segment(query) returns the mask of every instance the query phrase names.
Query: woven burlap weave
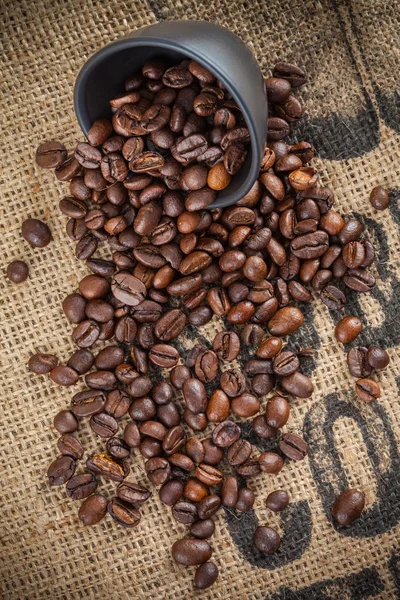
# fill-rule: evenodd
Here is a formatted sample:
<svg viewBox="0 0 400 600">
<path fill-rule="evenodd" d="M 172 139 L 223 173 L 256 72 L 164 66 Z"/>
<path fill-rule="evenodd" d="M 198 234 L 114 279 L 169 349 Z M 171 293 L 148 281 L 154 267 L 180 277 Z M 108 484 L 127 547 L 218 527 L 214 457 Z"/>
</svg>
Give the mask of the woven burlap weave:
<svg viewBox="0 0 400 600">
<path fill-rule="evenodd" d="M 2 274 L 1 280 L 0 469 L 0 589 L 5 599 L 67 598 L 171 599 L 207 598 L 220 599 L 331 599 L 397 598 L 400 593 L 400 427 L 399 386 L 400 244 L 399 240 L 400 142 L 400 12 L 397 0 L 275 0 L 263 1 L 115 0 L 2 0 L 0 10 L 1 34 L 0 88 L 1 98 L 0 222 Z M 170 545 L 187 530 L 173 520 L 169 509 L 160 503 L 156 492 L 144 508 L 140 526 L 132 531 L 120 528 L 109 518 L 92 528 L 85 528 L 77 518 L 77 504 L 68 499 L 64 488 L 49 488 L 44 472 L 56 453 L 57 436 L 51 423 L 55 413 L 69 404 L 72 391 L 55 386 L 48 377 L 35 377 L 26 370 L 29 357 L 34 351 L 53 351 L 64 361 L 73 349 L 69 325 L 61 310 L 61 299 L 75 289 L 86 268 L 76 260 L 57 203 L 68 188 L 57 183 L 52 173 L 39 170 L 34 161 L 35 148 L 44 139 L 61 139 L 71 148 L 81 136 L 72 107 L 73 84 L 79 70 L 92 53 L 131 30 L 163 19 L 204 18 L 229 27 L 249 45 L 265 71 L 278 59 L 294 61 L 307 69 L 310 82 L 298 95 L 305 101 L 307 114 L 295 134 L 314 143 L 320 157 L 315 160 L 323 182 L 335 189 L 336 207 L 343 215 L 360 214 L 377 249 L 377 285 L 372 295 L 351 295 L 345 314 L 359 314 L 365 325 L 360 344 L 380 343 L 388 348 L 392 364 L 377 376 L 383 395 L 376 404 L 362 404 L 355 395 L 342 348 L 332 336 L 336 316 L 316 300 L 296 341 L 318 349 L 318 364 L 312 375 L 316 390 L 311 399 L 293 401 L 288 430 L 303 432 L 310 445 L 310 458 L 298 464 L 288 463 L 278 477 L 259 477 L 249 483 L 257 495 L 253 514 L 241 516 L 220 512 L 212 545 L 221 576 L 213 588 L 203 592 L 193 590 L 193 569 L 178 568 L 171 559 Z M 336 530 L 328 514 L 334 496 L 348 485 L 365 490 L 367 509 L 360 521 L 347 531 Z M 257 522 L 278 527 L 283 537 L 281 551 L 272 558 L 255 553 L 250 540 Z M 20 237 L 21 222 L 28 217 L 42 218 L 52 228 L 54 240 L 43 250 L 31 249 Z M 280 517 L 265 509 L 265 497 L 277 487 L 291 492 L 292 506 Z M 30 279 L 15 286 L 3 276 L 7 264 L 18 257 L 30 263 Z M 379 184 L 391 189 L 391 210 L 377 213 L 367 201 L 371 188 Z M 136 453 L 131 462 L 134 480 L 146 484 L 142 458 Z M 211 341 L 220 322 L 200 328 L 198 333 Z M 94 449 L 96 442 L 84 426 L 79 435 Z"/>
</svg>

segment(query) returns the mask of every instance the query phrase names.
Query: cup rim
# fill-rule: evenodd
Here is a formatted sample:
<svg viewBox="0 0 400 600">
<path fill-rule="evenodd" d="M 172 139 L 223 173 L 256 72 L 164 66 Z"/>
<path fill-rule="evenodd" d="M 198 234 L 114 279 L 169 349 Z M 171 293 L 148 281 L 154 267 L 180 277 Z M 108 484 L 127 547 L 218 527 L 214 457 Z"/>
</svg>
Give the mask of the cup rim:
<svg viewBox="0 0 400 600">
<path fill-rule="evenodd" d="M 89 58 L 81 69 L 76 80 L 74 88 L 74 109 L 80 126 L 86 137 L 90 127 L 84 99 L 84 95 L 90 74 L 104 59 L 119 51 L 132 47 L 145 46 L 176 50 L 197 61 L 210 70 L 223 83 L 239 106 L 245 119 L 250 135 L 252 156 L 248 174 L 241 187 L 235 192 L 223 199 L 217 199 L 206 209 L 224 208 L 235 204 L 249 192 L 258 176 L 262 156 L 257 144 L 256 127 L 240 93 L 232 86 L 227 74 L 219 67 L 217 63 L 213 64 L 203 53 L 197 50 L 188 49 L 185 45 L 173 40 L 165 40 L 150 36 L 141 36 L 139 37 L 127 37 L 112 42 L 98 51 Z"/>
</svg>

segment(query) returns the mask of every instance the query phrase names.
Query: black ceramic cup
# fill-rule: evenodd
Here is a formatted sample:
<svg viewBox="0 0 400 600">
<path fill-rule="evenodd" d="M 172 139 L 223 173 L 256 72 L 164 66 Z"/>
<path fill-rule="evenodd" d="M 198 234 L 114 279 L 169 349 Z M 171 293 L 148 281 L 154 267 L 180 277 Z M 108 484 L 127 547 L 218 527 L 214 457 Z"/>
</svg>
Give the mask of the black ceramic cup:
<svg viewBox="0 0 400 600">
<path fill-rule="evenodd" d="M 263 77 L 259 65 L 248 47 L 234 34 L 227 29 L 208 22 L 187 20 L 162 22 L 139 29 L 108 45 L 96 53 L 89 59 L 81 70 L 76 81 L 74 92 L 74 105 L 78 121 L 85 135 L 96 118 L 110 116 L 109 100 L 124 89 L 124 81 L 136 70 L 140 69 L 144 62 L 156 56 L 162 57 L 172 64 L 188 58 L 194 59 L 209 69 L 224 84 L 240 107 L 247 123 L 251 140 L 251 148 L 244 164 L 240 170 L 233 178 L 229 186 L 219 193 L 216 200 L 209 208 L 225 207 L 234 204 L 248 192 L 257 178 L 266 140 L 267 130 L 267 102 Z"/>
</svg>

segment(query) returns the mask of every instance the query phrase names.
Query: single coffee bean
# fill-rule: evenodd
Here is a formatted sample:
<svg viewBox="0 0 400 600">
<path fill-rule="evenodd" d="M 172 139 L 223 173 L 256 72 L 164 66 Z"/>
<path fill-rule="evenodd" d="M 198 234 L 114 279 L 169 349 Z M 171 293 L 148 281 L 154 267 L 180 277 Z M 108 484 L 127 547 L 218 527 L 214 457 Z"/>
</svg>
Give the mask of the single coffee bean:
<svg viewBox="0 0 400 600">
<path fill-rule="evenodd" d="M 308 446 L 306 442 L 301 437 L 291 433 L 284 433 L 281 437 L 278 443 L 279 448 L 282 453 L 289 458 L 296 461 L 304 459 L 308 452 Z"/>
<path fill-rule="evenodd" d="M 289 405 L 286 399 L 279 396 L 275 396 L 268 400 L 266 407 L 266 412 L 265 416 L 267 424 L 271 427 L 276 428 L 282 428 L 287 422 L 290 414 L 290 410 Z"/>
<path fill-rule="evenodd" d="M 373 275 L 364 269 L 360 268 L 356 268 L 352 269 L 349 269 L 345 274 L 343 278 L 345 285 L 349 288 L 358 292 L 368 292 L 374 287 L 375 283 L 375 279 Z"/>
<path fill-rule="evenodd" d="M 244 487 L 239 490 L 238 495 L 238 500 L 235 507 L 237 511 L 245 512 L 250 511 L 253 507 L 255 500 L 255 494 L 250 488 Z"/>
<path fill-rule="evenodd" d="M 197 539 L 185 538 L 175 542 L 172 547 L 172 556 L 175 562 L 184 566 L 193 566 L 205 563 L 211 558 L 212 552 L 211 546 L 205 540 Z"/>
<path fill-rule="evenodd" d="M 140 444 L 140 434 L 139 429 L 135 422 L 129 422 L 126 426 L 123 433 L 123 440 L 127 443 L 129 447 L 138 447 Z"/>
<path fill-rule="evenodd" d="M 237 479 L 233 476 L 229 476 L 224 479 L 221 490 L 221 496 L 222 504 L 227 507 L 235 507 L 237 503 L 238 499 L 238 484 Z"/>
<path fill-rule="evenodd" d="M 234 397 L 238 396 L 244 392 L 246 388 L 246 383 L 245 378 L 242 372 L 238 369 L 230 369 L 221 374 L 220 380 L 220 384 L 223 391 L 230 397 Z"/>
<path fill-rule="evenodd" d="M 207 417 L 209 421 L 219 423 L 223 421 L 228 418 L 230 410 L 230 402 L 228 397 L 222 390 L 216 389 L 212 394 L 209 400 L 207 405 L 206 410 Z"/>
<path fill-rule="evenodd" d="M 390 359 L 388 353 L 382 348 L 378 346 L 370 346 L 368 350 L 367 355 L 368 364 L 374 369 L 380 370 L 385 368 L 389 363 Z"/>
<path fill-rule="evenodd" d="M 389 194 L 387 190 L 380 186 L 377 186 L 371 191 L 369 199 L 372 206 L 377 210 L 383 210 L 387 208 L 389 204 Z"/>
<path fill-rule="evenodd" d="M 189 502 L 183 501 L 179 501 L 173 505 L 172 509 L 172 513 L 175 520 L 181 523 L 187 524 L 191 524 L 195 522 L 198 518 L 197 513 L 197 506 Z"/>
<path fill-rule="evenodd" d="M 231 404 L 231 408 L 234 415 L 241 417 L 248 418 L 258 413 L 260 409 L 260 402 L 257 396 L 254 395 L 247 392 L 244 392 L 238 396 L 233 398 Z"/>
<path fill-rule="evenodd" d="M 99 436 L 105 438 L 109 438 L 113 436 L 117 433 L 119 426 L 117 421 L 111 416 L 106 413 L 102 412 L 101 413 L 97 413 L 91 416 L 90 425 L 93 431 Z"/>
<path fill-rule="evenodd" d="M 73 500 L 82 500 L 86 498 L 95 492 L 97 488 L 97 481 L 94 475 L 90 473 L 84 473 L 73 476 L 67 483 L 66 489 L 68 496 Z"/>
<path fill-rule="evenodd" d="M 45 374 L 49 373 L 56 367 L 58 363 L 58 359 L 55 355 L 51 354 L 44 354 L 38 353 L 31 356 L 28 362 L 28 367 L 30 371 L 36 374 Z"/>
<path fill-rule="evenodd" d="M 265 415 L 258 415 L 253 419 L 252 424 L 252 428 L 258 437 L 265 439 L 270 439 L 276 437 L 278 433 L 278 430 L 269 426 L 266 422 Z"/>
<path fill-rule="evenodd" d="M 154 457 L 149 459 L 145 464 L 145 469 L 148 477 L 151 482 L 155 485 L 161 485 L 166 482 L 169 478 L 171 474 L 171 467 L 169 463 L 166 459 L 158 457 Z"/>
<path fill-rule="evenodd" d="M 298 371 L 289 376 L 282 377 L 281 384 L 284 390 L 290 394 L 302 398 L 307 398 L 311 396 L 314 390 L 313 384 L 309 377 L 303 374 Z"/>
<path fill-rule="evenodd" d="M 342 310 L 347 302 L 347 299 L 343 292 L 340 289 L 333 285 L 328 285 L 320 292 L 320 297 L 326 306 L 331 310 Z"/>
<path fill-rule="evenodd" d="M 274 375 L 259 373 L 253 377 L 251 386 L 252 392 L 258 396 L 264 396 L 272 390 L 275 385 L 275 379 Z"/>
<path fill-rule="evenodd" d="M 357 317 L 353 316 L 349 316 L 344 318 L 338 322 L 335 328 L 335 336 L 338 341 L 345 344 L 352 342 L 362 331 L 362 324 L 361 320 Z"/>
<path fill-rule="evenodd" d="M 283 460 L 281 456 L 275 453 L 271 452 L 265 452 L 260 454 L 258 458 L 259 464 L 262 471 L 271 474 L 278 474 L 281 470 L 283 466 Z"/>
<path fill-rule="evenodd" d="M 70 411 L 66 410 L 62 410 L 55 416 L 53 421 L 55 429 L 61 433 L 71 433 L 75 432 L 78 428 L 78 422 L 74 414 Z"/>
<path fill-rule="evenodd" d="M 186 483 L 184 489 L 184 494 L 186 498 L 195 502 L 200 502 L 204 498 L 210 494 L 209 486 L 195 478 L 190 478 Z"/>
<path fill-rule="evenodd" d="M 111 371 L 99 371 L 90 373 L 85 376 L 85 382 L 87 386 L 93 389 L 98 389 L 106 391 L 112 390 L 116 388 L 118 384 L 115 374 Z"/>
<path fill-rule="evenodd" d="M 212 436 L 212 440 L 217 447 L 223 448 L 231 446 L 235 441 L 239 439 L 241 432 L 240 427 L 235 423 L 228 420 L 223 422 L 216 426 L 213 432 Z"/>
<path fill-rule="evenodd" d="M 211 518 L 219 509 L 221 504 L 221 500 L 219 496 L 215 494 L 211 494 L 206 496 L 199 502 L 198 509 L 198 515 L 200 519 L 205 520 Z"/>
<path fill-rule="evenodd" d="M 264 332 L 262 328 L 258 325 L 254 324 L 249 324 L 244 327 L 241 334 L 241 338 L 244 344 L 251 346 L 258 346 L 261 342 L 264 336 Z"/>
<path fill-rule="evenodd" d="M 186 405 L 190 411 L 196 414 L 202 413 L 206 411 L 207 405 L 207 396 L 205 388 L 203 383 L 197 379 L 193 378 L 189 378 L 184 381 L 182 389 L 183 397 Z"/>
<path fill-rule="evenodd" d="M 93 354 L 87 349 L 81 349 L 74 352 L 70 357 L 67 363 L 67 366 L 73 369 L 80 375 L 87 373 L 92 367 L 95 361 Z"/>
<path fill-rule="evenodd" d="M 274 357 L 272 364 L 274 373 L 281 376 L 285 376 L 292 375 L 296 371 L 297 371 L 300 365 L 299 360 L 296 354 L 289 350 L 282 350 L 278 355 Z"/>
<path fill-rule="evenodd" d="M 247 478 L 253 477 L 257 476 L 260 472 L 260 467 L 258 461 L 250 459 L 244 463 L 240 465 L 236 468 L 236 472 L 239 476 Z"/>
<path fill-rule="evenodd" d="M 21 230 L 22 232 L 22 237 L 33 247 L 42 248 L 46 246 L 50 243 L 52 237 L 51 232 L 49 228 L 43 221 L 36 219 L 28 219 L 23 221 Z"/>
<path fill-rule="evenodd" d="M 84 449 L 81 443 L 77 438 L 72 435 L 68 434 L 64 434 L 58 439 L 57 446 L 61 454 L 72 457 L 75 460 L 81 459 L 84 453 Z"/>
<path fill-rule="evenodd" d="M 111 517 L 120 525 L 127 528 L 135 527 L 139 524 L 141 517 L 140 512 L 135 508 L 129 504 L 123 501 L 116 497 L 114 497 L 108 502 L 107 506 L 107 510 Z"/>
<path fill-rule="evenodd" d="M 274 512 L 280 512 L 285 509 L 288 505 L 290 501 L 290 497 L 288 493 L 284 490 L 276 490 L 268 495 L 266 500 L 266 504 L 267 508 L 268 508 Z"/>
<path fill-rule="evenodd" d="M 299 87 L 305 84 L 307 79 L 305 71 L 299 67 L 290 63 L 278 62 L 275 66 L 273 70 L 273 76 L 277 78 L 281 78 L 287 80 L 293 88 Z"/>
<path fill-rule="evenodd" d="M 79 379 L 79 375 L 75 370 L 70 367 L 62 365 L 57 365 L 59 366 L 54 367 L 50 373 L 50 377 L 53 381 L 59 385 L 64 386 L 71 386 L 76 384 Z"/>
<path fill-rule="evenodd" d="M 265 340 L 259 347 L 256 354 L 259 358 L 266 359 L 270 359 L 277 355 L 280 351 L 282 347 L 282 340 L 277 337 L 270 337 Z"/>
<path fill-rule="evenodd" d="M 364 247 L 362 242 L 358 241 L 350 241 L 343 247 L 342 254 L 342 258 L 346 266 L 350 269 L 355 269 L 359 267 L 363 264 L 365 257 L 365 252 Z"/>
<path fill-rule="evenodd" d="M 120 482 L 129 474 L 129 465 L 124 461 L 117 462 L 108 455 L 100 453 L 92 456 L 87 459 L 86 464 L 87 468 L 95 474 L 101 475 L 103 477 L 110 480 Z"/>
<path fill-rule="evenodd" d="M 214 584 L 217 579 L 219 574 L 218 567 L 212 562 L 206 562 L 197 568 L 194 579 L 194 584 L 197 589 L 204 589 L 208 588 Z"/>
<path fill-rule="evenodd" d="M 244 463 L 249 459 L 252 452 L 252 445 L 247 440 L 239 439 L 231 445 L 228 449 L 227 453 L 228 463 L 235 467 L 240 465 Z"/>
<path fill-rule="evenodd" d="M 63 455 L 55 459 L 50 465 L 47 471 L 47 475 L 51 486 L 55 486 L 62 485 L 68 481 L 73 475 L 76 467 L 76 462 L 71 456 Z"/>
<path fill-rule="evenodd" d="M 370 363 L 368 359 L 368 348 L 357 346 L 350 349 L 347 355 L 347 362 L 349 370 L 352 376 L 359 378 L 364 378 L 369 376 L 372 372 L 373 368 Z"/>
<path fill-rule="evenodd" d="M 8 279 L 14 283 L 21 283 L 27 279 L 29 275 L 29 267 L 24 261 L 16 260 L 8 264 L 6 272 Z"/>
<path fill-rule="evenodd" d="M 196 467 L 195 474 L 198 479 L 203 483 L 210 486 L 217 485 L 222 481 L 223 474 L 219 470 L 212 466 L 205 463 L 201 463 Z"/>
<path fill-rule="evenodd" d="M 200 520 L 196 521 L 192 524 L 190 528 L 190 532 L 195 538 L 202 539 L 207 539 L 211 537 L 214 533 L 215 529 L 215 524 L 213 520 L 209 518 L 209 519 Z"/>
<path fill-rule="evenodd" d="M 280 537 L 276 530 L 272 528 L 264 526 L 258 526 L 254 534 L 253 539 L 255 545 L 259 551 L 266 554 L 270 554 L 274 553 L 279 549 L 281 541 Z"/>
<path fill-rule="evenodd" d="M 332 507 L 332 514 L 335 519 L 340 525 L 345 526 L 351 525 L 353 521 L 360 517 L 365 505 L 365 494 L 359 490 L 353 489 L 347 489 L 336 499 Z"/>
<path fill-rule="evenodd" d="M 184 485 L 181 481 L 174 479 L 170 479 L 164 483 L 161 487 L 159 491 L 159 496 L 161 501 L 165 504 L 169 506 L 174 506 L 178 502 L 181 497 L 183 493 Z"/>
<path fill-rule="evenodd" d="M 268 329 L 273 336 L 285 336 L 292 333 L 301 326 L 304 320 L 304 315 L 298 308 L 291 306 L 280 308 L 272 317 L 268 322 Z"/>
<path fill-rule="evenodd" d="M 56 168 L 60 166 L 67 158 L 67 151 L 65 147 L 61 142 L 55 141 L 48 141 L 39 145 L 36 151 L 36 157 L 35 155 L 36 163 L 42 168 Z"/>
<path fill-rule="evenodd" d="M 102 495 L 98 494 L 93 494 L 84 500 L 78 511 L 78 516 L 84 525 L 93 525 L 97 523 L 103 519 L 106 514 L 108 501 L 106 497 Z"/>
<path fill-rule="evenodd" d="M 380 397 L 381 393 L 379 385 L 371 379 L 365 378 L 357 380 L 355 387 L 356 393 L 358 397 L 362 400 L 366 402 L 370 402 L 375 400 Z"/>
</svg>

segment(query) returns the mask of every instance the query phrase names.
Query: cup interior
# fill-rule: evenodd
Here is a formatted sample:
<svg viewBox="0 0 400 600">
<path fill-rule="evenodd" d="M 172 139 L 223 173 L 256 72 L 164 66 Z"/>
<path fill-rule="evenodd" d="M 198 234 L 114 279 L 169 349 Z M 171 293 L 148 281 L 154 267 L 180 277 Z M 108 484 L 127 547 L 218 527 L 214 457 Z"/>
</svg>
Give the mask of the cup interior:
<svg viewBox="0 0 400 600">
<path fill-rule="evenodd" d="M 92 123 L 99 118 L 110 118 L 111 114 L 109 101 L 124 90 L 124 81 L 137 70 L 141 68 L 145 62 L 154 58 L 163 58 L 167 63 L 172 65 L 186 59 L 194 59 L 204 64 L 199 58 L 171 48 L 140 43 L 140 45 L 122 47 L 118 49 L 110 45 L 92 57 L 81 71 L 78 78 L 75 91 L 75 110 L 79 121 L 83 130 L 86 135 Z M 221 79 L 242 111 L 250 132 L 250 143 L 246 159 L 241 169 L 233 176 L 229 185 L 223 190 L 218 192 L 217 199 L 209 208 L 216 208 L 228 206 L 235 203 L 246 194 L 257 177 L 259 165 L 253 165 L 253 148 L 256 143 L 254 131 L 249 122 L 249 115 L 231 81 L 227 81 L 214 72 Z M 212 66 L 205 64 L 213 72 Z"/>
</svg>

